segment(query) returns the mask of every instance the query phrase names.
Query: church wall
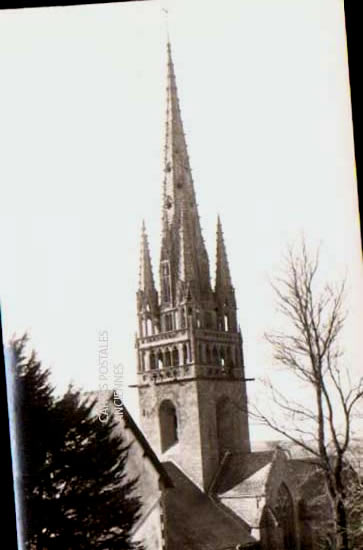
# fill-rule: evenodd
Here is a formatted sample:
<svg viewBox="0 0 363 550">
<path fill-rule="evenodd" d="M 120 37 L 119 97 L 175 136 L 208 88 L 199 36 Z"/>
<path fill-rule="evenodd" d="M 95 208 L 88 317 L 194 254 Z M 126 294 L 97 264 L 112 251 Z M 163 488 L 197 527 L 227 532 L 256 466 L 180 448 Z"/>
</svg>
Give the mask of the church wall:
<svg viewBox="0 0 363 550">
<path fill-rule="evenodd" d="M 146 519 L 135 532 L 132 538 L 133 542 L 141 542 L 145 550 L 162 550 L 165 544 L 162 526 L 161 527 L 160 518 L 162 512 L 159 501 L 158 503 L 149 513 Z"/>
<path fill-rule="evenodd" d="M 334 513 L 332 502 L 329 496 L 323 473 L 318 469 L 310 467 L 310 472 L 306 467 L 305 474 L 300 473 L 299 490 L 299 521 L 301 544 L 301 550 L 317 550 L 323 546 L 326 539 L 334 529 L 333 517 Z"/>
<path fill-rule="evenodd" d="M 217 431 L 217 408 L 220 400 L 227 398 L 230 406 L 221 413 L 226 415 L 223 422 L 224 441 L 228 442 L 228 449 L 240 452 L 247 452 L 249 448 L 248 423 L 239 407 L 243 405 L 243 387 L 240 381 L 207 380 L 181 381 L 176 384 L 154 384 L 145 388 L 140 388 L 140 405 L 142 429 L 155 452 L 164 460 L 173 460 L 198 484 L 207 489 L 212 481 L 224 452 L 220 448 Z M 178 442 L 162 454 L 160 427 L 160 406 L 164 400 L 170 400 L 176 408 Z"/>
<path fill-rule="evenodd" d="M 251 533 L 256 539 L 260 539 L 260 532 L 259 519 L 265 504 L 265 499 L 263 495 L 257 494 L 258 495 L 236 498 L 221 498 L 222 505 L 223 504 L 249 525 L 251 529 Z"/>
<path fill-rule="evenodd" d="M 141 514 L 141 518 L 135 527 L 132 540 L 142 542 L 145 550 L 161 550 L 163 546 L 162 504 L 162 487 L 160 487 L 159 473 L 156 471 L 154 466 L 147 456 L 145 456 L 144 449 L 135 438 L 131 430 L 126 429 L 124 433 L 126 436 L 127 442 L 131 444 L 129 451 L 127 465 L 127 479 L 133 479 L 138 478 L 138 481 L 135 492 L 142 502 Z"/>
<path fill-rule="evenodd" d="M 275 454 L 268 478 L 266 485 L 266 498 L 268 504 L 275 503 L 278 495 L 278 491 L 280 486 L 283 482 L 287 485 L 291 493 L 295 494 L 296 488 L 292 484 L 289 474 L 288 463 L 285 453 L 281 449 L 276 449 Z"/>
<path fill-rule="evenodd" d="M 135 490 L 135 495 L 140 498 L 141 503 L 140 518 L 134 527 L 134 531 L 132 537 L 133 541 L 140 541 L 144 539 L 144 550 L 162 550 L 163 531 L 162 518 L 162 511 L 163 493 L 166 489 L 163 486 L 160 480 L 160 475 L 147 455 L 145 455 L 145 450 L 133 432 L 125 423 L 125 418 L 116 409 L 112 410 L 112 405 L 109 400 L 111 393 L 107 392 L 98 392 L 95 410 L 96 414 L 98 414 L 107 407 L 107 410 L 114 413 L 115 424 L 114 432 L 121 435 L 125 445 L 129 445 L 128 455 L 126 467 L 126 476 L 128 480 L 138 479 Z"/>
<path fill-rule="evenodd" d="M 238 452 L 249 452 L 248 420 L 241 410 L 243 406 L 243 387 L 240 381 L 209 380 L 198 380 L 198 399 L 200 414 L 200 421 L 201 439 L 203 443 L 202 452 L 203 468 L 204 472 L 203 481 L 204 486 L 207 490 L 215 475 L 219 464 L 228 446 L 228 450 Z M 218 438 L 218 422 L 223 432 L 223 444 Z M 218 418 L 218 415 L 225 415 L 225 418 Z"/>
<path fill-rule="evenodd" d="M 195 381 L 181 381 L 176 384 L 155 384 L 146 388 L 140 388 L 139 393 L 141 417 L 141 426 L 152 448 L 162 460 L 174 460 L 197 484 L 202 485 L 202 463 L 200 429 L 200 420 L 198 402 L 197 385 Z M 161 445 L 159 412 L 161 403 L 166 399 L 170 400 L 176 408 L 178 442 L 165 452 L 161 453 Z"/>
<path fill-rule="evenodd" d="M 127 475 L 128 479 L 133 479 L 138 478 L 138 481 L 136 491 L 137 496 L 141 497 L 142 503 L 142 515 L 144 516 L 148 514 L 150 510 L 155 504 L 155 502 L 160 500 L 159 479 L 159 475 L 148 457 L 144 456 L 144 449 L 134 437 L 131 431 L 127 429 L 128 435 L 128 441 L 131 444 L 128 455 L 127 468 Z"/>
<path fill-rule="evenodd" d="M 293 550 L 300 550 L 300 533 L 298 519 L 298 511 L 297 507 L 298 497 L 298 489 L 294 478 L 290 475 L 288 461 L 285 453 L 280 449 L 276 449 L 275 455 L 265 488 L 266 493 L 266 504 L 278 517 L 278 509 L 281 505 L 281 501 L 279 492 L 282 485 L 286 487 L 294 503 L 293 510 L 290 510 L 293 521 L 293 526 L 290 522 L 289 528 L 294 535 L 295 541 L 293 545 Z M 276 542 L 283 538 L 283 533 L 280 526 L 276 524 L 274 533 L 270 533 L 270 537 Z M 274 546 L 269 545 L 262 550 L 274 550 Z M 281 547 L 279 541 L 276 547 Z M 263 535 L 260 539 L 264 540 Z"/>
</svg>

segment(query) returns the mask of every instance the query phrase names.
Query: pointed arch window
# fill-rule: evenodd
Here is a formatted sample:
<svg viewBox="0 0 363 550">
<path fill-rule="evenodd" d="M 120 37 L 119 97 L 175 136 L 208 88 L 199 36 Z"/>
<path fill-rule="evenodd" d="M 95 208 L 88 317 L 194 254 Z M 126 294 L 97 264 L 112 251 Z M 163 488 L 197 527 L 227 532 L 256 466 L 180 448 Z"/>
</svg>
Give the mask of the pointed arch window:
<svg viewBox="0 0 363 550">
<path fill-rule="evenodd" d="M 209 366 L 212 362 L 211 353 L 209 345 L 207 345 L 206 348 L 206 361 L 208 365 L 209 363 Z"/>
<path fill-rule="evenodd" d="M 203 349 L 202 344 L 199 343 L 198 346 L 198 359 L 200 363 L 204 363 Z"/>
<path fill-rule="evenodd" d="M 157 355 L 157 367 L 158 369 L 162 369 L 164 365 L 164 360 L 163 355 L 161 351 L 159 351 Z"/>
<path fill-rule="evenodd" d="M 170 271 L 169 262 L 167 261 L 163 261 L 161 267 L 161 284 L 164 302 L 170 302 L 171 300 L 171 294 L 170 275 Z"/>
<path fill-rule="evenodd" d="M 177 348 L 175 346 L 172 350 L 172 365 L 174 366 L 178 366 L 179 364 L 179 353 Z"/>
<path fill-rule="evenodd" d="M 164 363 L 166 367 L 170 367 L 171 365 L 171 353 L 169 349 L 168 348 L 165 352 L 164 357 Z"/>
<path fill-rule="evenodd" d="M 226 353 L 226 365 L 229 367 L 233 367 L 234 365 L 234 363 L 232 357 L 231 349 L 228 347 L 227 346 Z"/>
<path fill-rule="evenodd" d="M 196 310 L 196 324 L 197 328 L 200 328 L 201 326 L 201 315 L 199 310 Z"/>
<path fill-rule="evenodd" d="M 223 327 L 225 331 L 228 331 L 229 329 L 229 319 L 227 314 L 225 312 L 224 317 L 224 327 Z"/>
<path fill-rule="evenodd" d="M 167 313 L 164 317 L 164 321 L 165 331 L 172 331 L 174 327 L 173 324 L 173 314 L 171 313 Z"/>
<path fill-rule="evenodd" d="M 140 366 L 142 373 L 145 369 L 145 352 L 141 352 L 140 357 Z"/>
<path fill-rule="evenodd" d="M 275 508 L 275 513 L 279 526 L 282 531 L 283 543 L 283 550 L 295 550 L 297 547 L 297 543 L 295 526 L 294 507 L 294 503 L 290 492 L 285 483 L 282 483 L 279 488 L 277 496 L 277 504 Z"/>
<path fill-rule="evenodd" d="M 152 335 L 152 320 L 149 318 L 147 318 L 146 321 L 146 334 L 147 336 Z"/>
<path fill-rule="evenodd" d="M 210 312 L 206 312 L 205 315 L 205 326 L 207 329 L 211 329 L 212 327 L 212 319 L 211 314 Z"/>
<path fill-rule="evenodd" d="M 183 364 L 187 364 L 188 362 L 188 354 L 187 345 L 185 344 L 183 344 Z"/>
<path fill-rule="evenodd" d="M 178 423 L 176 409 L 172 401 L 168 400 L 164 400 L 160 405 L 159 414 L 160 429 L 161 441 L 161 449 L 163 453 L 178 441 Z"/>
<path fill-rule="evenodd" d="M 155 355 L 153 351 L 151 351 L 149 357 L 149 366 L 150 370 L 152 370 L 156 368 L 156 360 Z"/>
</svg>

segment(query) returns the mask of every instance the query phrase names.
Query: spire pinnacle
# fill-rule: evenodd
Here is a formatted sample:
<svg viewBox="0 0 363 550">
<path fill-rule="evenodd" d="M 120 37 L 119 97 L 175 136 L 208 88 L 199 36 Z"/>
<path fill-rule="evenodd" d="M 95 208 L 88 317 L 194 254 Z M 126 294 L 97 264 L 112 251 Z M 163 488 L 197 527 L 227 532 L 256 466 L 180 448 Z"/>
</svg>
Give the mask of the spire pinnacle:
<svg viewBox="0 0 363 550">
<path fill-rule="evenodd" d="M 152 269 L 151 258 L 146 230 L 145 222 L 143 219 L 142 226 L 141 236 L 140 259 L 139 282 L 139 291 L 143 292 L 150 306 L 157 305 L 157 296 L 154 281 Z"/>
<path fill-rule="evenodd" d="M 233 289 L 230 273 L 225 244 L 223 234 L 221 220 L 218 214 L 217 223 L 217 241 L 216 264 L 216 278 L 215 287 L 216 293 L 223 293 L 227 290 Z"/>
</svg>

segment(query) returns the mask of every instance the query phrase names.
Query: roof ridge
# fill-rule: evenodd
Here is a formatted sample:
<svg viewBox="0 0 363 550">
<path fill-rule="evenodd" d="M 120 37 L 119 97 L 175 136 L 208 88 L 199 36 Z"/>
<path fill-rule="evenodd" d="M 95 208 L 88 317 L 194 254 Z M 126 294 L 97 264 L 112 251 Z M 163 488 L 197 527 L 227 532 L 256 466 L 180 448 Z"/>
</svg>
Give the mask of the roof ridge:
<svg viewBox="0 0 363 550">
<path fill-rule="evenodd" d="M 154 451 L 148 442 L 145 436 L 131 415 L 121 398 L 122 408 L 122 415 L 119 413 L 115 416 L 122 416 L 124 423 L 125 428 L 129 428 L 132 432 L 137 440 L 144 450 L 144 454 L 148 457 L 162 478 L 166 487 L 172 487 L 173 485 L 171 480 Z M 94 396 L 97 400 L 101 394 L 107 395 L 110 402 L 115 406 L 113 396 L 116 389 L 110 389 L 106 390 L 96 390 L 81 392 L 85 395 Z"/>
</svg>

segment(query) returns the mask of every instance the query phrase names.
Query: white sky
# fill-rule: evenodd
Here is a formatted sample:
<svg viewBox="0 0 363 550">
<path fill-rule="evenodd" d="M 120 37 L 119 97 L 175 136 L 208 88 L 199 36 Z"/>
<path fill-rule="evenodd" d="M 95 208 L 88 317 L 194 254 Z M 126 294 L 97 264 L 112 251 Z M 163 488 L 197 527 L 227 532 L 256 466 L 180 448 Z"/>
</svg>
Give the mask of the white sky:
<svg viewBox="0 0 363 550">
<path fill-rule="evenodd" d="M 157 1 L 0 12 L 0 127 L 1 235 L 2 267 L 0 271 L 5 337 L 28 330 L 44 364 L 52 368 L 54 382 L 61 390 L 71 380 L 86 389 L 98 387 L 98 331 L 109 330 L 111 362 L 124 364 L 125 400 L 137 418 L 137 392 L 126 387 L 135 380 L 135 367 L 136 293 L 141 219 L 146 218 L 156 280 L 159 252 L 166 57 L 164 20 Z M 312 248 L 321 241 L 323 277 L 334 281 L 347 274 L 349 317 L 345 332 L 346 361 L 356 373 L 360 370 L 360 340 L 363 306 L 361 255 L 343 7 L 342 0 L 230 0 L 226 2 L 178 0 L 169 3 L 169 25 L 180 100 L 203 229 L 214 273 L 216 216 L 220 213 L 238 302 L 248 376 L 274 375 L 271 352 L 262 335 L 274 327 L 276 316 L 269 280 L 280 266 L 287 244 L 300 238 L 303 231 Z M 253 382 L 249 387 L 251 397 L 259 386 Z"/>
</svg>

